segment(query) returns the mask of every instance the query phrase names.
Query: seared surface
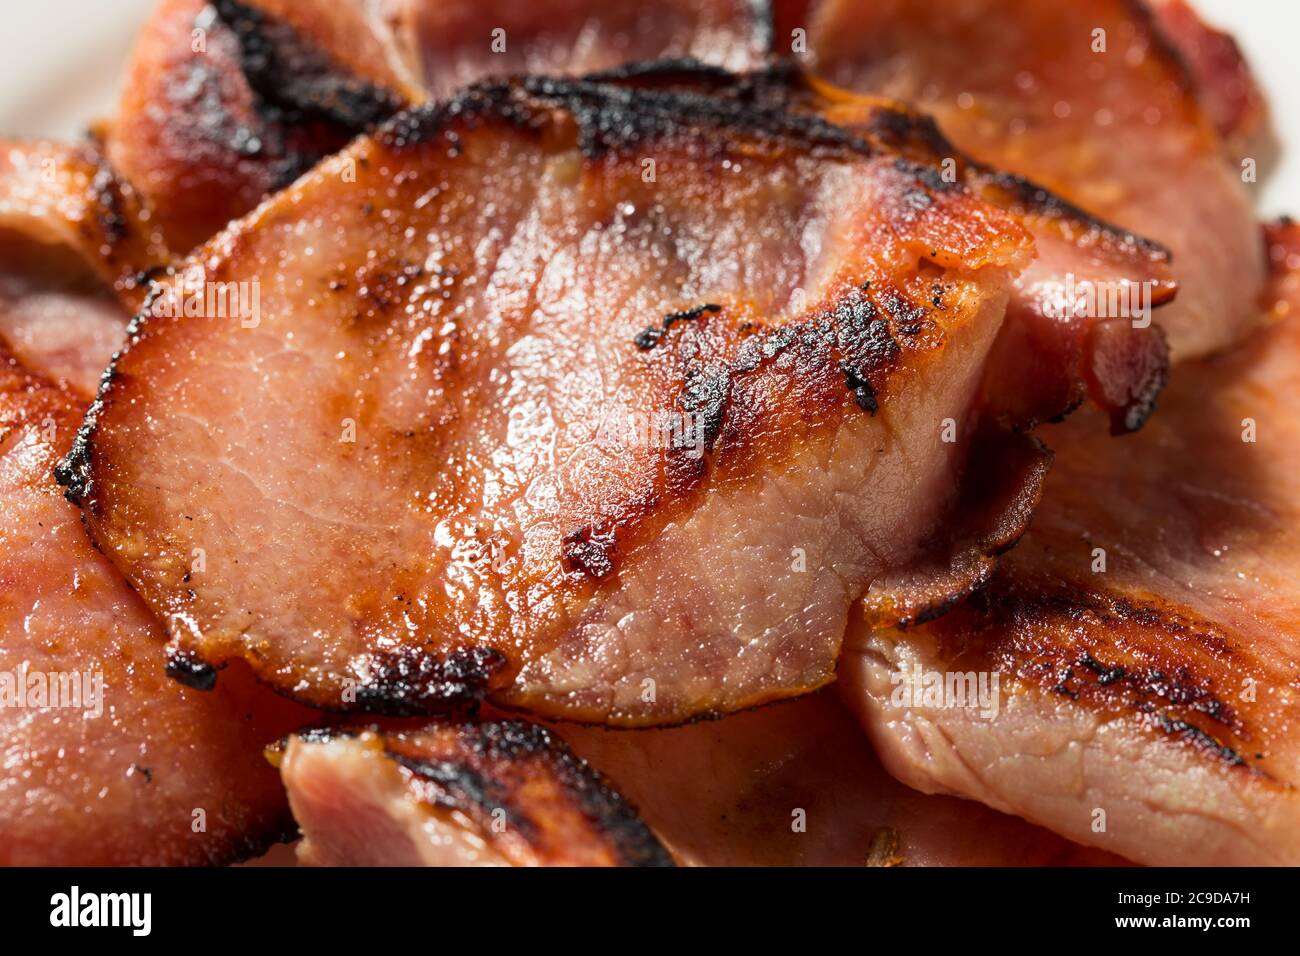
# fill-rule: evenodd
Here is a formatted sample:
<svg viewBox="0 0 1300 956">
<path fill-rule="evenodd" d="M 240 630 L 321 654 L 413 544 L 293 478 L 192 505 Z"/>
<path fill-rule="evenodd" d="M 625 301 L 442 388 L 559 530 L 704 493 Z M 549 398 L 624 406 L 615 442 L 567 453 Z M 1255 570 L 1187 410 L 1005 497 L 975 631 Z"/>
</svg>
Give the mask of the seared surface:
<svg viewBox="0 0 1300 956">
<path fill-rule="evenodd" d="M 830 680 L 848 605 L 883 570 L 904 568 L 935 534 L 961 480 L 984 362 L 1002 320 L 1010 278 L 1031 252 L 1024 229 L 968 192 L 816 118 L 704 98 L 578 82 L 538 80 L 476 89 L 447 107 L 419 110 L 338 156 L 215 241 L 190 264 L 190 279 L 260 284 L 260 321 L 253 329 L 221 316 L 168 317 L 165 301 L 139 321 L 62 475 L 97 540 L 171 628 L 174 673 L 207 683 L 213 665 L 241 656 L 269 683 L 317 705 L 415 714 L 482 697 L 585 721 L 661 724 L 804 692 Z M 1014 539 L 1039 469 L 1012 476 L 1021 489 L 985 488 L 1017 516 L 971 538 L 1001 548 Z M 207 571 L 190 574 L 192 548 L 205 548 Z"/>
<path fill-rule="evenodd" d="M 304 839 L 298 848 L 299 861 L 310 865 L 427 866 L 488 865 L 535 866 L 667 866 L 672 860 L 636 814 L 606 782 L 546 729 L 519 720 L 474 722 L 440 722 L 417 728 L 306 733 L 290 738 L 281 760 L 281 773 Z"/>
<path fill-rule="evenodd" d="M 343 147 L 356 133 L 394 113 L 402 93 L 383 84 L 392 80 L 363 23 L 341 23 L 337 29 L 351 38 L 346 47 L 367 64 L 359 80 L 344 63 L 293 28 L 240 3 L 197 0 L 164 0 L 139 36 L 128 67 L 118 114 L 108 129 L 107 154 L 115 169 L 137 190 L 168 242 L 181 253 L 203 242 L 229 222 L 253 208 L 268 193 L 289 184 L 322 157 Z M 351 3 L 310 4 L 323 31 L 356 10 Z"/>
<path fill-rule="evenodd" d="M 31 256 L 28 247 L 35 246 L 51 255 L 74 254 L 83 264 L 78 273 L 88 271 L 129 305 L 138 303 L 143 293 L 142 271 L 167 262 L 169 255 L 135 189 L 116 175 L 94 144 L 66 145 L 45 141 L 17 141 L 0 139 L 0 249 L 4 272 L 13 273 L 37 263 L 51 273 L 60 263 L 42 263 L 43 256 Z"/>
<path fill-rule="evenodd" d="M 690 59 L 628 65 L 599 75 L 604 80 L 628 86 L 723 97 L 740 103 L 809 114 L 843 127 L 881 151 L 900 154 L 925 167 L 938 182 L 961 182 L 981 198 L 1019 219 L 1034 238 L 1037 257 L 1016 279 L 1009 312 L 988 370 L 982 399 L 987 415 L 1014 430 L 1027 431 L 1045 421 L 1056 421 L 1087 400 L 1108 412 L 1114 434 L 1137 430 L 1151 413 L 1165 380 L 1168 356 L 1164 333 L 1157 324 L 1176 295 L 1168 251 L 1154 242 L 1103 221 L 1023 177 L 1002 171 L 963 153 L 945 138 L 931 118 L 898 101 L 835 87 L 789 62 L 738 75 Z M 1099 309 L 1081 308 L 1071 291 L 1089 287 L 1126 290 L 1114 305 L 1106 298 Z M 1137 314 L 1128 290 L 1143 288 L 1151 313 Z M 1035 369 L 1030 377 L 1020 373 L 1026 366 Z"/>
<path fill-rule="evenodd" d="M 824 693 L 716 721 L 667 730 L 625 731 L 558 725 L 549 731 L 517 721 L 452 722 L 365 732 L 309 732 L 290 739 L 280 768 L 305 839 L 298 848 L 300 862 L 316 865 L 659 865 L 671 858 L 681 865 L 730 866 L 1125 865 L 1110 854 L 1080 846 L 972 801 L 922 795 L 887 776 L 852 717 L 835 698 Z M 569 753 L 566 743 L 592 766 Z"/>
<path fill-rule="evenodd" d="M 1275 278 L 1270 326 L 1228 356 L 1178 368 L 1159 414 L 1142 434 L 1117 442 L 1101 441 L 1078 420 L 1053 431 L 1058 457 L 1031 532 L 1005 561 L 988 589 L 951 616 L 909 632 L 855 633 L 842 671 L 846 693 L 859 710 L 891 771 L 919 789 L 958 792 L 1028 818 L 1070 837 L 1151 864 L 1295 864 L 1300 861 L 1300 750 L 1300 646 L 1296 564 L 1300 557 L 1300 472 L 1291 460 L 1300 443 L 1294 396 L 1300 385 L 1300 231 L 1291 225 L 1271 231 Z M 985 722 L 966 710 L 912 709 L 891 703 L 890 673 L 918 665 L 926 672 L 993 671 L 1002 677 L 1002 702 L 997 718 Z M 1105 833 L 1093 829 L 1097 809 L 1106 811 Z"/>
<path fill-rule="evenodd" d="M 942 15 L 909 0 L 827 0 L 814 4 L 809 21 L 810 58 L 818 72 L 841 85 L 907 100 L 936 117 L 942 130 L 962 148 L 1001 168 L 1024 174 L 1092 213 L 1160 242 L 1172 251 L 1180 300 L 1159 316 L 1176 359 L 1203 355 L 1235 342 L 1254 326 L 1266 268 L 1242 176 L 1242 156 L 1227 156 L 1214 121 L 1223 108 L 1203 106 L 1191 73 L 1145 7 L 1133 0 L 1094 0 L 1057 5 L 1031 0 L 964 0 L 946 5 Z"/>
<path fill-rule="evenodd" d="M 141 34 L 131 59 L 119 112 L 109 131 L 109 155 L 114 165 L 139 190 L 171 244 L 181 251 L 198 245 L 360 133 L 392 115 L 400 106 L 445 96 L 474 80 L 526 71 L 577 74 L 635 60 L 688 54 L 740 70 L 758 65 L 766 38 L 766 20 L 748 0 L 673 0 L 648 6 L 635 0 L 572 0 L 540 6 L 508 0 L 437 2 L 421 0 L 164 0 Z"/>
</svg>

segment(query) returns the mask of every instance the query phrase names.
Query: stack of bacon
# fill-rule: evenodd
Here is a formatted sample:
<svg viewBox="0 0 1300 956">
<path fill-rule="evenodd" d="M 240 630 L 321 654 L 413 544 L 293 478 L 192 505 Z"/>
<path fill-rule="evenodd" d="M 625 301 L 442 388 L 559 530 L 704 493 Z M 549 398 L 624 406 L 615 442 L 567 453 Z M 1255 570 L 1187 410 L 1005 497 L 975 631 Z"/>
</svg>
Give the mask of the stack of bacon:
<svg viewBox="0 0 1300 956">
<path fill-rule="evenodd" d="M 224 864 L 300 834 L 299 859 L 324 864 L 787 864 L 1300 863 L 1300 466 L 1300 416 L 1286 401 L 1300 384 L 1300 229 L 1256 224 L 1250 197 L 1271 156 L 1266 108 L 1231 40 L 1205 26 L 1181 0 L 955 0 L 938 13 L 908 0 L 549 0 L 165 0 L 137 43 L 118 114 L 80 146 L 7 142 L 0 154 L 0 671 L 103 674 L 103 715 L 39 707 L 0 708 L 0 862 Z M 898 691 L 936 684 L 984 688 L 978 707 Z"/>
</svg>

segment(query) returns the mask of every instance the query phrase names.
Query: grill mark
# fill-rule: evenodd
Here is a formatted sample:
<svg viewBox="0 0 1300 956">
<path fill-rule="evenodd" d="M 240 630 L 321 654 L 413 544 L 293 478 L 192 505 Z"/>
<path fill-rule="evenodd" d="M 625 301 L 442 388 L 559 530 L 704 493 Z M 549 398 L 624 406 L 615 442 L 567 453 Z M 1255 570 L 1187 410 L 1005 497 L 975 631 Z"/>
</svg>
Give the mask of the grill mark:
<svg viewBox="0 0 1300 956">
<path fill-rule="evenodd" d="M 1225 665 L 1236 653 L 1226 635 L 1211 623 L 1188 618 L 1169 609 L 1103 593 L 1070 588 L 1054 591 L 1010 587 L 1001 579 L 972 598 L 967 608 L 932 626 L 950 651 L 973 657 L 1095 709 L 1139 717 L 1169 735 L 1183 739 L 1229 766 L 1241 766 L 1262 774 L 1239 754 L 1259 732 L 1222 697 L 1216 680 L 1193 655 L 1177 652 L 1178 642 L 1191 642 Z M 1134 659 L 1134 655 L 1157 659 L 1146 662 Z"/>
<path fill-rule="evenodd" d="M 420 715 L 445 710 L 471 707 L 481 702 L 497 681 L 507 664 L 505 656 L 493 648 L 478 646 L 456 650 L 442 657 L 423 648 L 410 646 L 391 651 L 380 651 L 371 655 L 368 677 L 356 687 L 356 706 L 363 712 L 399 717 Z"/>
<path fill-rule="evenodd" d="M 496 810 L 504 811 L 509 825 L 536 849 L 543 828 L 530 803 L 529 781 L 538 776 L 554 780 L 567 804 L 580 813 L 622 866 L 673 866 L 672 857 L 610 781 L 578 756 L 546 727 L 519 720 L 460 723 L 454 727 L 454 740 L 448 741 L 436 732 L 444 725 L 435 724 L 427 731 L 385 733 L 378 727 L 318 727 L 294 735 L 308 745 L 356 737 L 367 729 L 383 736 L 384 754 L 425 784 L 420 793 L 436 806 L 462 811 L 485 826 Z M 554 812 L 554 808 L 544 804 L 541 812 Z"/>
<path fill-rule="evenodd" d="M 869 294 L 870 282 L 848 290 L 801 322 L 771 328 L 737 327 L 727 322 L 721 307 L 709 304 L 667 316 L 665 326 L 688 320 L 673 350 L 648 350 L 646 359 L 670 365 L 669 379 L 683 383 L 676 408 L 699 424 L 704 452 L 697 458 L 686 457 L 693 448 L 684 437 L 667 450 L 663 491 L 649 490 L 620 510 L 605 514 L 599 526 L 589 525 L 570 531 L 562 540 L 562 560 L 566 570 L 581 572 L 597 582 L 614 575 L 620 555 L 630 548 L 639 529 L 658 511 L 688 500 L 701 489 L 720 459 L 734 459 L 748 451 L 760 429 L 749 417 L 748 403 L 735 401 L 748 380 L 768 372 L 786 377 L 805 420 L 823 428 L 834 427 L 850 408 L 844 394 L 860 409 L 874 415 L 879 409 L 878 394 L 903 355 L 887 320 Z M 882 293 L 904 317 L 912 307 L 896 292 L 886 288 Z"/>
</svg>

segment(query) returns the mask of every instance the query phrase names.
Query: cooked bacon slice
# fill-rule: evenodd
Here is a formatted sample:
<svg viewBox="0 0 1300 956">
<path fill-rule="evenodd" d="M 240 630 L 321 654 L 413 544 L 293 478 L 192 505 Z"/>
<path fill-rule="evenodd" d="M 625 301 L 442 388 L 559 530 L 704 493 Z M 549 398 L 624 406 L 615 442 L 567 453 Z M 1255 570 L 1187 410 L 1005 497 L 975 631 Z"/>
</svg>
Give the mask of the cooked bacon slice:
<svg viewBox="0 0 1300 956">
<path fill-rule="evenodd" d="M 330 160 L 206 248 L 189 266 L 189 282 L 260 282 L 260 325 L 214 316 L 177 317 L 164 299 L 139 322 L 61 476 L 100 544 L 172 629 L 172 671 L 200 684 L 231 658 L 246 658 L 264 681 L 317 706 L 420 713 L 483 696 L 541 714 L 624 724 L 666 723 L 802 693 L 830 681 L 849 603 L 886 570 L 900 570 L 949 527 L 994 550 L 1022 527 L 1042 468 L 1017 469 L 1014 486 L 965 479 L 964 454 L 980 436 L 976 395 L 1014 275 L 1032 252 L 1023 227 L 965 190 L 816 118 L 706 97 L 540 78 L 475 89 L 447 106 L 419 110 Z M 947 520 L 956 487 L 968 483 L 998 503 L 985 530 Z M 205 549 L 207 571 L 189 573 L 192 549 Z"/>
<path fill-rule="evenodd" d="M 970 801 L 921 794 L 894 781 L 885 773 L 852 716 L 826 691 L 808 698 L 681 728 L 635 732 L 565 726 L 555 729 L 575 750 L 614 782 L 666 845 L 679 864 L 719 866 L 936 866 L 1114 865 L 1123 861 L 1097 850 L 1077 846 L 1043 830 Z"/>
<path fill-rule="evenodd" d="M 136 302 L 143 294 L 140 272 L 168 261 L 169 253 L 155 233 L 134 189 L 115 175 L 94 144 L 67 145 L 44 141 L 23 142 L 0 139 L 0 240 L 6 252 L 5 261 L 12 272 L 19 264 L 12 259 L 11 244 L 32 245 L 76 255 L 101 282 L 128 302 Z"/>
<path fill-rule="evenodd" d="M 72 440 L 85 401 L 25 369 L 7 354 L 0 357 L 0 684 L 0 731 L 5 779 L 0 788 L 0 865 L 150 865 L 223 863 L 259 852 L 292 827 L 283 792 L 259 749 L 305 721 L 306 711 L 259 688 L 245 669 L 230 669 L 216 694 L 195 692 L 167 679 L 160 653 L 164 638 L 153 617 L 113 567 L 88 541 L 77 515 L 50 476 L 55 463 Z M 103 679 L 100 707 L 87 695 L 80 709 L 40 707 L 35 687 L 73 675 L 90 675 L 78 689 L 93 693 L 95 674 Z M 14 700 L 15 684 L 32 692 Z"/>
<path fill-rule="evenodd" d="M 932 8 L 905 0 L 826 0 L 814 4 L 807 20 L 809 59 L 820 74 L 839 84 L 908 101 L 936 117 L 946 136 L 982 160 L 1032 179 L 1090 212 L 1162 243 L 1173 252 L 1175 277 L 1181 286 L 1180 300 L 1160 316 L 1176 360 L 1203 355 L 1235 342 L 1255 324 L 1266 268 L 1238 158 L 1226 161 L 1211 109 L 1203 107 L 1185 64 L 1144 7 L 1130 0 L 1097 0 L 1051 5 L 1034 0 L 957 0 L 936 17 Z"/>
<path fill-rule="evenodd" d="M 323 156 L 339 149 L 361 130 L 393 114 L 406 92 L 356 3 L 304 4 L 303 17 L 291 24 L 249 6 L 225 0 L 165 0 L 139 35 L 127 72 L 119 113 L 107 130 L 107 154 L 115 169 L 138 190 L 170 244 L 182 252 L 206 240 L 231 220 L 253 208 L 267 193 L 290 183 Z M 326 53 L 318 44 L 343 36 Z"/>
<path fill-rule="evenodd" d="M 80 391 L 88 400 L 126 329 L 126 311 L 141 301 L 143 281 L 140 273 L 167 258 L 166 250 L 156 240 L 131 188 L 117 181 L 93 146 L 65 146 L 41 141 L 26 143 L 0 140 L 0 343 L 25 366 Z"/>
<path fill-rule="evenodd" d="M 0 344 L 26 367 L 44 373 L 47 377 L 78 392 L 88 404 L 112 355 L 125 337 L 126 316 L 119 301 L 94 284 L 67 280 L 67 272 L 51 275 L 56 269 L 71 268 L 76 276 L 80 262 L 68 263 L 65 257 L 51 253 L 39 268 L 0 269 Z M 0 241 L 0 253 L 11 266 L 14 260 Z"/>
<path fill-rule="evenodd" d="M 142 32 L 131 60 L 118 116 L 108 129 L 109 156 L 117 169 L 142 192 L 168 240 L 178 249 L 191 249 L 363 131 L 394 114 L 399 106 L 420 103 L 487 76 L 530 71 L 582 73 L 634 60 L 688 54 L 738 69 L 758 65 L 767 34 L 766 21 L 747 0 L 670 0 L 648 8 L 638 0 L 569 0 L 543 8 L 510 0 L 306 0 L 165 0 Z"/>
<path fill-rule="evenodd" d="M 452 721 L 417 727 L 303 733 L 290 739 L 279 766 L 304 837 L 298 848 L 300 862 L 321 865 L 661 865 L 668 862 L 699 866 L 1087 865 L 1124 863 L 1107 853 L 1078 845 L 974 802 L 919 794 L 885 775 L 851 714 L 824 691 L 806 699 L 682 728 L 631 732 L 563 725 L 548 730 L 515 720 Z"/>
<path fill-rule="evenodd" d="M 596 773 L 545 728 L 517 720 L 474 722 L 445 721 L 411 729 L 308 732 L 290 738 L 280 759 L 281 773 L 304 838 L 297 848 L 299 861 L 311 865 L 415 866 L 498 865 L 525 866 L 667 866 L 672 859 L 627 803 Z"/>
<path fill-rule="evenodd" d="M 1112 443 L 1095 438 L 1083 420 L 1072 420 L 1050 437 L 1059 454 L 1032 530 L 1002 565 L 990 586 L 960 610 L 920 629 L 852 635 L 842 670 L 843 683 L 892 773 L 921 790 L 959 793 L 1145 864 L 1300 864 L 1300 697 L 1297 693 L 1300 605 L 1300 471 L 1293 459 L 1300 440 L 1294 397 L 1300 382 L 1300 227 L 1273 228 L 1270 245 L 1277 270 L 1272 325 L 1230 355 L 1179 367 L 1154 422 L 1140 435 Z M 1000 675 L 1002 698 L 998 717 L 987 722 L 962 709 L 905 708 L 889 675 L 924 672 L 992 671 Z M 1104 810 L 1104 833 L 1094 826 Z"/>
<path fill-rule="evenodd" d="M 1198 98 L 1226 144 L 1231 162 L 1236 165 L 1246 156 L 1257 160 L 1262 178 L 1278 148 L 1270 119 L 1268 103 L 1235 39 L 1230 35 L 1207 24 L 1186 0 L 1155 0 L 1150 4 L 1160 30 L 1174 46 L 1185 62 L 1195 81 Z"/>
</svg>

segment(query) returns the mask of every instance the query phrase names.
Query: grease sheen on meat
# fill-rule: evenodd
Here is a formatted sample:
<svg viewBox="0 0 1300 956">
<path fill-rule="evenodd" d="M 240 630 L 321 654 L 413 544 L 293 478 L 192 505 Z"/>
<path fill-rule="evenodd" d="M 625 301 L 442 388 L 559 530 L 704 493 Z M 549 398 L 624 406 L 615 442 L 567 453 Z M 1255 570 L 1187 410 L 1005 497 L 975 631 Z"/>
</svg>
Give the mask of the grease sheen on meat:
<svg viewBox="0 0 1300 956">
<path fill-rule="evenodd" d="M 1293 225 L 1270 230 L 1275 277 L 1270 325 L 1232 353 L 1176 368 L 1160 412 L 1142 434 L 1112 444 L 1096 440 L 1081 420 L 1067 423 L 1051 438 L 1059 453 L 1032 530 L 1004 562 L 987 590 L 943 620 L 904 633 L 851 630 L 841 683 L 892 772 L 920 790 L 960 793 L 1142 863 L 1161 865 L 1294 865 L 1300 861 L 1300 753 L 1300 640 L 1296 566 L 1300 558 L 1300 487 L 1294 462 L 1300 431 L 1293 398 L 1300 385 L 1300 231 Z M 909 708 L 894 696 L 891 674 L 993 672 L 1001 676 L 1002 701 L 996 718 L 982 721 L 966 709 Z M 1092 827 L 1098 807 L 1106 810 L 1105 832 Z"/>
<path fill-rule="evenodd" d="M 528 72 L 579 74 L 637 60 L 689 55 L 736 69 L 756 67 L 764 50 L 766 19 L 749 0 L 662 0 L 650 7 L 638 0 L 564 0 L 543 6 L 502 0 L 165 0 L 146 24 L 131 58 L 118 114 L 108 129 L 108 152 L 115 166 L 137 187 L 173 245 L 187 251 L 363 132 L 395 113 L 399 107 L 450 95 L 458 87 L 486 77 Z"/>
<path fill-rule="evenodd" d="M 1257 318 L 1267 270 L 1243 176 L 1244 155 L 1227 155 L 1214 118 L 1226 115 L 1222 95 L 1200 97 L 1192 75 L 1148 8 L 1136 0 L 1093 0 L 1056 5 L 1034 0 L 958 0 L 945 6 L 942 15 L 909 0 L 826 0 L 813 3 L 807 20 L 810 67 L 840 85 L 902 99 L 935 116 L 945 134 L 959 146 L 995 166 L 1024 175 L 1093 213 L 1159 242 L 1171 250 L 1181 297 L 1159 316 L 1176 360 L 1212 353 L 1247 335 Z M 1249 114 L 1219 121 L 1223 130 L 1251 138 Z"/>
<path fill-rule="evenodd" d="M 578 82 L 536 80 L 478 88 L 449 105 L 417 111 L 330 161 L 209 245 L 189 266 L 192 280 L 260 283 L 260 323 L 146 310 L 91 415 L 82 442 L 62 472 L 96 539 L 170 627 L 173 672 L 204 683 L 222 662 L 243 657 L 267 682 L 317 705 L 417 712 L 484 695 L 542 713 L 621 724 L 673 721 L 805 692 L 830 680 L 849 603 L 883 570 L 903 568 L 938 528 L 961 480 L 984 362 L 1003 319 L 1011 279 L 1033 252 L 1024 228 L 963 189 L 818 119 L 698 97 Z M 193 549 L 204 549 L 206 571 L 190 574 Z M 684 436 L 664 438 L 674 415 Z"/>
<path fill-rule="evenodd" d="M 971 801 L 923 795 L 887 777 L 858 725 L 829 690 L 806 698 L 681 728 L 630 731 L 562 724 L 548 729 L 500 719 L 367 728 L 357 732 L 307 732 L 290 739 L 280 770 L 305 839 L 298 846 L 299 861 L 315 865 L 642 865 L 668 862 L 694 866 L 1099 865 L 1124 863 L 1110 854 L 1087 848 Z"/>
<path fill-rule="evenodd" d="M 153 617 L 116 570 L 87 540 L 76 510 L 64 500 L 50 472 L 73 438 L 85 399 L 24 368 L 0 350 L 0 671 L 25 694 L 21 702 L 6 698 L 0 714 L 0 865 L 159 865 L 227 863 L 261 851 L 292 826 L 283 792 L 260 748 L 309 719 L 310 713 L 256 685 L 245 669 L 229 672 L 217 694 L 202 694 L 166 678 L 161 653 L 165 638 Z M 48 681 L 65 685 L 77 674 L 80 697 L 63 699 L 82 706 L 51 706 L 53 698 L 31 696 Z"/>
<path fill-rule="evenodd" d="M 304 838 L 297 851 L 299 860 L 310 865 L 433 866 L 501 865 L 518 866 L 669 866 L 672 859 L 630 806 L 602 778 L 545 728 L 517 720 L 442 721 L 418 727 L 304 733 L 289 738 L 281 762 L 281 773 Z"/>
</svg>

